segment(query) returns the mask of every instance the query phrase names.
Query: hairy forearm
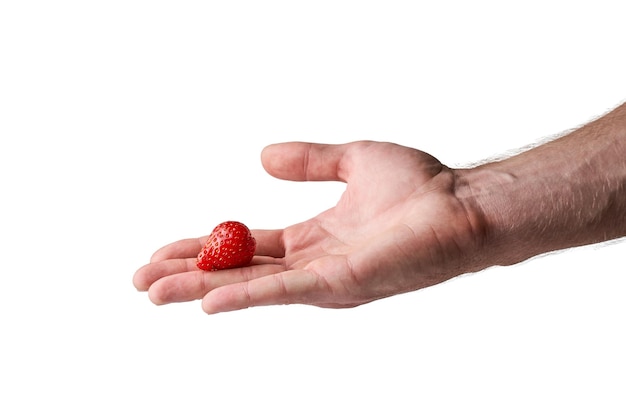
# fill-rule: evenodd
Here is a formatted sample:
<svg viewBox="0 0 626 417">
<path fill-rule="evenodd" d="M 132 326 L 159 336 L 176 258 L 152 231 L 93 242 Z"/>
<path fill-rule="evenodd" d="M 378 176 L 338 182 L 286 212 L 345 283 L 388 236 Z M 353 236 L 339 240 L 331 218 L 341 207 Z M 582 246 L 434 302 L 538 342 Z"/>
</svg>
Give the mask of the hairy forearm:
<svg viewBox="0 0 626 417">
<path fill-rule="evenodd" d="M 626 236 L 626 103 L 602 117 L 560 138 L 504 160 L 485 164 L 471 169 L 457 171 L 457 194 L 470 209 L 475 212 L 483 225 L 485 246 L 494 264 L 512 264 L 545 252 L 604 241 Z"/>
</svg>

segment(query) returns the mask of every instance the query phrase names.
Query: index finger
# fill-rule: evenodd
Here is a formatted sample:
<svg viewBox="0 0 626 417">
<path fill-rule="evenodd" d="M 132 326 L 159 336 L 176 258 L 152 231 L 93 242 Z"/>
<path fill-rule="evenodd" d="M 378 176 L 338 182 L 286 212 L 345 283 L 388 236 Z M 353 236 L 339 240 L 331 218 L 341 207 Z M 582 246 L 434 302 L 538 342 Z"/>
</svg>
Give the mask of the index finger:
<svg viewBox="0 0 626 417">
<path fill-rule="evenodd" d="M 169 259 L 191 258 L 195 258 L 205 244 L 208 239 L 208 235 L 200 238 L 193 238 L 180 240 L 167 245 L 157 250 L 151 257 L 150 262 L 154 263 Z M 256 245 L 255 255 L 279 258 L 284 257 L 285 252 L 282 238 L 283 230 L 265 230 L 257 229 L 251 231 L 252 235 L 256 241 Z"/>
</svg>

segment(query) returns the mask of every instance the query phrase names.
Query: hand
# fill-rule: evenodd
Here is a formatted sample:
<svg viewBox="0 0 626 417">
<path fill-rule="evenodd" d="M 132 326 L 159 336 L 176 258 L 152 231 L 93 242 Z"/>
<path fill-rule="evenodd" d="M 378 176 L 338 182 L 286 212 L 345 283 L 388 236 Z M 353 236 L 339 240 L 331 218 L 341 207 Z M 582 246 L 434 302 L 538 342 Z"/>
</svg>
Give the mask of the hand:
<svg viewBox="0 0 626 417">
<path fill-rule="evenodd" d="M 208 314 L 256 306 L 299 303 L 331 308 L 352 307 L 385 297 L 426 287 L 463 273 L 482 268 L 479 258 L 482 235 L 480 217 L 471 212 L 455 195 L 455 173 L 427 153 L 390 143 L 355 142 L 341 145 L 290 143 L 272 145 L 263 150 L 262 161 L 268 173 L 278 178 L 299 181 L 344 181 L 347 186 L 337 205 L 309 220 L 280 230 L 252 230 L 257 242 L 257 250 L 251 265 L 243 268 L 210 272 L 201 271 L 195 265 L 195 257 L 208 237 L 182 240 L 161 248 L 153 255 L 150 263 L 137 271 L 133 280 L 137 290 L 148 290 L 150 299 L 156 304 L 189 301 L 202 298 L 202 307 Z"/>
</svg>

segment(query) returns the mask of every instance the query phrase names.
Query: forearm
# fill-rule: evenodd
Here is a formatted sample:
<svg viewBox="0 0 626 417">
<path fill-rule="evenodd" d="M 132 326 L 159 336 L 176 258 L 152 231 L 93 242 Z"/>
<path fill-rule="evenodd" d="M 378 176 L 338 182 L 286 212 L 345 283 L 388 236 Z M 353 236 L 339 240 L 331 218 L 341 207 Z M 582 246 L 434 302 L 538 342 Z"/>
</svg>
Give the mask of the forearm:
<svg viewBox="0 0 626 417">
<path fill-rule="evenodd" d="M 545 252 L 604 241 L 626 236 L 626 105 L 622 105 L 603 117 L 563 137 L 510 158 L 457 172 L 457 194 L 472 211 L 477 212 L 485 233 L 484 240 L 487 251 L 494 264 L 512 264 Z"/>
</svg>

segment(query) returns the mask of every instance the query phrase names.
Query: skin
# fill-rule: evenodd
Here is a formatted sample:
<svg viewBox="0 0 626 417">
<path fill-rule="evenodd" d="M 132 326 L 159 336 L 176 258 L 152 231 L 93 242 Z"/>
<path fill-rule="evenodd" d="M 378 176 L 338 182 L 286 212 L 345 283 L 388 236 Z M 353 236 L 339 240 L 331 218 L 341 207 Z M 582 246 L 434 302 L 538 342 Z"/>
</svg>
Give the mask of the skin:
<svg viewBox="0 0 626 417">
<path fill-rule="evenodd" d="M 335 206 L 308 220 L 281 230 L 252 230 L 258 245 L 252 265 L 242 268 L 211 272 L 200 271 L 195 265 L 195 257 L 208 237 L 187 239 L 172 243 L 156 251 L 148 263 L 135 273 L 133 283 L 138 290 L 147 291 L 151 301 L 157 305 L 202 299 L 202 310 L 210 314 L 259 306 L 299 303 L 331 308 L 352 307 L 390 296 L 420 289 L 468 272 L 475 272 L 494 265 L 510 265 L 542 253 L 626 236 L 626 105 L 622 105 L 598 119 L 560 138 L 509 158 L 468 169 L 451 169 L 424 152 L 395 144 L 363 141 L 337 145 L 294 142 L 270 145 L 262 151 L 262 163 L 267 172 L 276 178 L 295 181 L 341 181 L 347 184 L 345 191 Z"/>
</svg>

